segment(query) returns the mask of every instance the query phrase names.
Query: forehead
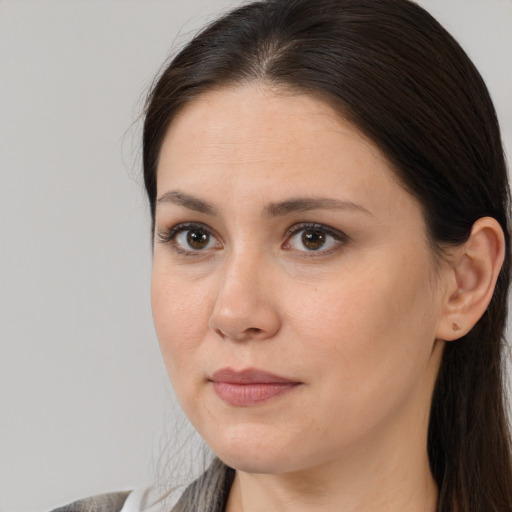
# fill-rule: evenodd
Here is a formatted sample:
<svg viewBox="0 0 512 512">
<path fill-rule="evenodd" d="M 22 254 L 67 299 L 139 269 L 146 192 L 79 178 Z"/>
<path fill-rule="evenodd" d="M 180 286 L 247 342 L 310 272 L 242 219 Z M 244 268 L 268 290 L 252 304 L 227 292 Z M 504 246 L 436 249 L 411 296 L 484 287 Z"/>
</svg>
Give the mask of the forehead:
<svg viewBox="0 0 512 512">
<path fill-rule="evenodd" d="M 275 91 L 261 84 L 255 84 L 214 90 L 203 94 L 184 107 L 172 122 L 164 139 L 159 160 L 157 186 L 159 195 L 173 188 L 188 188 L 204 194 L 217 195 L 226 202 L 232 198 L 282 200 L 287 196 L 325 196 L 327 191 L 344 200 L 378 203 L 385 209 L 389 202 L 417 202 L 400 187 L 392 167 L 379 149 L 323 100 L 312 95 Z"/>
<path fill-rule="evenodd" d="M 377 154 L 378 150 L 358 130 L 342 117 L 325 101 L 314 95 L 294 93 L 288 90 L 271 88 L 263 83 L 255 82 L 247 85 L 219 88 L 203 93 L 182 108 L 170 124 L 162 148 L 163 153 L 167 144 L 174 141 L 176 146 L 179 139 L 188 143 L 179 150 L 197 155 L 196 150 L 222 152 L 226 154 L 247 151 L 251 151 L 256 154 L 260 151 L 278 150 L 282 157 L 288 146 L 296 152 L 298 143 L 306 150 L 321 138 L 322 134 L 341 132 L 362 144 L 367 145 L 367 149 Z"/>
</svg>

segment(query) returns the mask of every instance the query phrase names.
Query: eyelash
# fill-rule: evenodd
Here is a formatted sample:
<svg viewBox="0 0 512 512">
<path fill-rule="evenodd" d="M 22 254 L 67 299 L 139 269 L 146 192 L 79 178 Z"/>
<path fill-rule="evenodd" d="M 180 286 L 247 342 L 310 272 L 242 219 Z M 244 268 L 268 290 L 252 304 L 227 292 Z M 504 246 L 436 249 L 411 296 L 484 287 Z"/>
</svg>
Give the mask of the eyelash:
<svg viewBox="0 0 512 512">
<path fill-rule="evenodd" d="M 335 246 L 325 250 L 319 249 L 318 251 L 312 250 L 296 251 L 303 253 L 301 257 L 319 257 L 328 255 L 345 245 L 349 242 L 349 237 L 342 232 L 321 224 L 315 223 L 300 223 L 294 225 L 288 229 L 285 235 L 286 239 L 284 246 L 289 245 L 290 241 L 292 237 L 304 231 L 308 230 L 320 232 L 336 241 Z M 171 245 L 174 251 L 179 254 L 184 256 L 195 257 L 203 256 L 206 251 L 202 250 L 188 250 L 184 249 L 176 243 L 176 237 L 181 233 L 196 230 L 202 230 L 218 241 L 219 237 L 215 235 L 210 228 L 203 224 L 199 223 L 181 223 L 163 231 L 158 231 L 157 236 L 158 242 L 167 245 Z"/>
<path fill-rule="evenodd" d="M 320 232 L 336 241 L 335 246 L 328 249 L 321 249 L 317 251 L 313 250 L 309 250 L 300 251 L 303 257 L 319 257 L 328 255 L 337 250 L 348 243 L 349 239 L 347 235 L 340 231 L 318 223 L 299 223 L 291 227 L 286 233 L 286 240 L 285 245 L 289 245 L 291 238 L 296 235 L 307 230 L 316 231 Z"/>
<path fill-rule="evenodd" d="M 214 238 L 218 238 L 207 226 L 200 223 L 182 223 L 157 233 L 158 242 L 167 245 L 171 245 L 176 252 L 181 255 L 195 257 L 202 256 L 202 251 L 186 250 L 179 246 L 176 242 L 176 237 L 181 233 L 194 230 L 200 230 L 204 231 Z"/>
</svg>

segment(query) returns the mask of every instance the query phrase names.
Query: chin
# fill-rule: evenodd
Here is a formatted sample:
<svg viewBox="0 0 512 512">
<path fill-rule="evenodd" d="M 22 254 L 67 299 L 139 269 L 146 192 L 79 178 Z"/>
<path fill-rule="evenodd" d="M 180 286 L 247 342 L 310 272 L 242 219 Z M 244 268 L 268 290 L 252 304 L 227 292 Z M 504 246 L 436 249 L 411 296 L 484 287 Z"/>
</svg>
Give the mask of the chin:
<svg viewBox="0 0 512 512">
<path fill-rule="evenodd" d="M 219 458 L 227 465 L 232 468 L 242 472 L 254 474 L 280 474 L 295 471 L 293 465 L 282 460 L 272 454 L 258 454 L 257 456 L 253 454 L 226 453 L 224 454 L 218 454 Z"/>
<path fill-rule="evenodd" d="M 220 437 L 213 440 L 208 438 L 207 442 L 212 450 L 225 464 L 237 470 L 249 473 L 256 473 L 271 474 L 288 472 L 300 469 L 300 464 L 297 460 L 297 443 L 292 443 L 281 433 L 272 428 L 250 425 L 240 425 L 234 428 L 227 428 Z"/>
</svg>

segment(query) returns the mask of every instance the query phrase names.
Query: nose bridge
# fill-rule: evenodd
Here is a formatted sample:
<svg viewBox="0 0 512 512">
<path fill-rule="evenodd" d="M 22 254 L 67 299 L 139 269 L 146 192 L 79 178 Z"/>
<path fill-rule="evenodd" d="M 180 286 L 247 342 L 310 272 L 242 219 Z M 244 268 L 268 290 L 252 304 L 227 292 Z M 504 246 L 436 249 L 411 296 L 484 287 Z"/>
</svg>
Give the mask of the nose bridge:
<svg viewBox="0 0 512 512">
<path fill-rule="evenodd" d="M 227 292 L 232 287 L 235 292 L 240 291 L 244 293 L 248 291 L 247 288 L 255 286 L 258 281 L 258 276 L 265 273 L 265 266 L 268 273 L 268 263 L 263 252 L 257 247 L 253 247 L 255 244 L 246 243 L 248 244 L 239 244 L 243 246 L 231 252 L 233 253 L 227 258 L 223 278 L 223 282 Z M 252 293 L 252 298 L 256 299 L 256 293 Z M 254 292 L 260 291 L 259 289 L 253 288 Z"/>
<path fill-rule="evenodd" d="M 279 327 L 279 316 L 269 289 L 266 284 L 270 269 L 270 263 L 260 251 L 246 249 L 235 251 L 226 258 L 219 278 L 217 295 L 210 319 L 210 327 L 223 337 L 239 340 L 254 338 L 262 339 L 274 335 Z"/>
</svg>

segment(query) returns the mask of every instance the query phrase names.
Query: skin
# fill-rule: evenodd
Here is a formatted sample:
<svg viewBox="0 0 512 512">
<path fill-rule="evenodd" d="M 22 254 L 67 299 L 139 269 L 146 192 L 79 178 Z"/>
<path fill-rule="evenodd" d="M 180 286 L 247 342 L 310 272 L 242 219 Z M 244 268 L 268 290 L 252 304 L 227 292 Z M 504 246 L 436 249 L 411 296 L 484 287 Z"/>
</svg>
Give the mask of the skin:
<svg viewBox="0 0 512 512">
<path fill-rule="evenodd" d="M 426 447 L 429 407 L 444 344 L 440 331 L 448 331 L 447 303 L 455 301 L 458 283 L 452 264 L 436 257 L 429 248 L 423 216 L 417 200 L 400 186 L 391 167 L 379 149 L 317 97 L 273 91 L 262 83 L 210 91 L 187 105 L 172 122 L 162 146 L 158 168 L 152 302 L 155 325 L 165 363 L 178 398 L 189 419 L 215 453 L 237 471 L 227 511 L 434 511 L 437 493 L 429 468 Z M 214 371 L 223 368 L 259 368 L 300 383 L 290 391 L 254 406 L 238 407 L 226 403 L 217 396 L 210 380 Z M 327 198 L 345 202 L 340 207 L 329 203 L 304 211 L 269 211 L 269 205 L 299 198 Z M 195 223 L 211 234 L 204 249 L 192 249 L 186 239 L 192 227 L 173 237 L 168 230 L 183 223 Z M 314 251 L 303 246 L 301 223 L 324 225 L 325 245 Z M 208 203 L 213 211 L 198 211 L 186 195 Z"/>
</svg>

